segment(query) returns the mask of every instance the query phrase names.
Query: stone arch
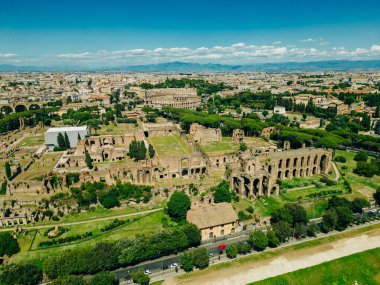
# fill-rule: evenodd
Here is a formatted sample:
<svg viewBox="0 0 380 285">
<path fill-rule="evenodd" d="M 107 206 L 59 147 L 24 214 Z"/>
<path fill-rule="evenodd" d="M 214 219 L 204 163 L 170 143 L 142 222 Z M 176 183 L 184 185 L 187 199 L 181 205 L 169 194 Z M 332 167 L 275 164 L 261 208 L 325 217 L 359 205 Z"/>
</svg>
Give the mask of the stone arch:
<svg viewBox="0 0 380 285">
<path fill-rule="evenodd" d="M 327 168 L 327 157 L 324 153 L 321 157 L 320 164 L 320 171 L 324 173 L 326 172 Z"/>
<path fill-rule="evenodd" d="M 282 179 L 282 172 L 280 171 L 279 170 L 277 178 L 280 179 Z"/>
<path fill-rule="evenodd" d="M 202 167 L 201 172 L 203 174 L 207 173 L 206 172 L 206 167 Z"/>
<path fill-rule="evenodd" d="M 314 161 L 313 163 L 315 164 L 313 165 L 317 164 L 318 156 L 315 156 Z"/>
<path fill-rule="evenodd" d="M 296 158 L 298 157 L 294 158 L 293 162 L 293 166 L 296 167 L 297 166 L 298 158 Z"/>
<path fill-rule="evenodd" d="M 309 168 L 307 168 L 305 172 L 305 176 L 309 176 Z"/>
<path fill-rule="evenodd" d="M 304 157 L 302 157 L 301 160 L 301 166 L 304 166 Z"/>
<path fill-rule="evenodd" d="M 13 108 L 11 106 L 5 105 L 7 106 L 2 106 L 0 110 L 0 113 L 9 114 L 13 112 Z"/>
<path fill-rule="evenodd" d="M 15 111 L 16 113 L 21 112 L 27 111 L 27 107 L 24 105 L 19 105 L 15 106 Z"/>
<path fill-rule="evenodd" d="M 309 165 L 310 161 L 310 156 L 308 156 L 307 160 L 307 164 L 305 165 Z"/>
<path fill-rule="evenodd" d="M 262 184 L 262 188 L 264 193 L 267 193 L 268 189 L 268 177 L 264 176 L 263 175 Z"/>
<path fill-rule="evenodd" d="M 32 104 L 29 106 L 29 110 L 36 110 L 40 109 L 40 106 L 37 104 Z"/>
<path fill-rule="evenodd" d="M 258 178 L 254 180 L 253 185 L 253 191 L 255 196 L 258 196 L 260 191 L 259 192 L 260 188 L 259 190 L 260 183 L 260 180 Z"/>
<path fill-rule="evenodd" d="M 286 161 L 286 167 L 287 169 L 290 165 L 290 159 L 289 157 Z"/>
<path fill-rule="evenodd" d="M 291 176 L 296 177 L 297 175 L 296 174 L 297 170 L 295 169 L 293 169 L 293 175 Z"/>
<path fill-rule="evenodd" d="M 189 172 L 188 173 L 188 169 L 182 169 L 182 176 L 185 177 L 183 176 L 188 176 Z"/>
<path fill-rule="evenodd" d="M 282 159 L 279 160 L 278 168 L 282 168 Z"/>
<path fill-rule="evenodd" d="M 272 166 L 270 165 L 269 164 L 268 169 L 269 174 L 273 173 L 272 172 Z"/>
<path fill-rule="evenodd" d="M 303 177 L 303 169 L 300 169 L 300 177 Z"/>
<path fill-rule="evenodd" d="M 250 182 L 251 182 L 249 178 L 245 177 L 243 177 L 244 191 L 244 193 L 246 197 L 250 197 L 251 195 Z"/>
<path fill-rule="evenodd" d="M 289 178 L 289 170 L 286 170 L 285 173 L 285 178 Z"/>
<path fill-rule="evenodd" d="M 312 172 L 313 175 L 317 174 L 316 173 L 316 167 L 313 167 Z"/>
<path fill-rule="evenodd" d="M 144 131 L 144 135 L 147 139 L 149 136 L 149 132 L 148 131 Z"/>
</svg>

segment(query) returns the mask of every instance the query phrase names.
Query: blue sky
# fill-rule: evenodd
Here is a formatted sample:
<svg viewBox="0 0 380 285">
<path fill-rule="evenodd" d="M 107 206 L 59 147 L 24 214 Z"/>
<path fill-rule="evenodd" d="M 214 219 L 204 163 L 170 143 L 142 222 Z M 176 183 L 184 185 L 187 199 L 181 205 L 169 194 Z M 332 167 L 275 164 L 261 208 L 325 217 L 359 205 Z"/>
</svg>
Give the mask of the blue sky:
<svg viewBox="0 0 380 285">
<path fill-rule="evenodd" d="M 168 0 L 155 1 L 141 0 L 107 1 L 67 0 L 63 1 L 21 0 L 0 0 L 0 64 L 8 63 L 18 65 L 38 65 L 42 66 L 57 65 L 110 66 L 154 63 L 178 60 L 190 62 L 209 62 L 233 64 L 246 64 L 266 62 L 303 61 L 339 59 L 380 59 L 380 0 L 323 0 L 295 1 L 284 0 L 248 1 L 230 0 L 194 1 Z"/>
</svg>

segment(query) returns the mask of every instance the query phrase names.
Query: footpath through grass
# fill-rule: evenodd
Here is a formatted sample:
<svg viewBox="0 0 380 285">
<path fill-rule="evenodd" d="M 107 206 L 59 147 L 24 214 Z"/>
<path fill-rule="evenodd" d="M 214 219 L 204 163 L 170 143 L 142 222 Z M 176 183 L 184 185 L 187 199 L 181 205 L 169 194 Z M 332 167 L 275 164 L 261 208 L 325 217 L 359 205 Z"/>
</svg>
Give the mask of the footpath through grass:
<svg viewBox="0 0 380 285">
<path fill-rule="evenodd" d="M 364 284 L 368 285 L 380 283 L 380 248 L 376 248 L 349 256 L 320 264 L 315 266 L 299 270 L 275 277 L 260 281 L 250 284 L 261 285 L 274 285 L 325 284 Z"/>
</svg>

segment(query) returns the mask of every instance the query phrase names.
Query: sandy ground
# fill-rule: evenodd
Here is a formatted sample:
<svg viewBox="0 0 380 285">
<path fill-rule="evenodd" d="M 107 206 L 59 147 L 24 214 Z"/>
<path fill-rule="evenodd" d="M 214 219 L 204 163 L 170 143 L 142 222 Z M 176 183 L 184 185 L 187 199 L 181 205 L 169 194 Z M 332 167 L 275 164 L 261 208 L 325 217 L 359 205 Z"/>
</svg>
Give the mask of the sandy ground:
<svg viewBox="0 0 380 285">
<path fill-rule="evenodd" d="M 237 264 L 232 267 L 216 271 L 208 272 L 200 276 L 196 276 L 185 280 L 180 280 L 173 278 L 169 279 L 164 282 L 165 285 L 183 284 L 222 285 L 244 285 L 248 283 L 257 281 L 280 275 L 336 259 L 374 248 L 380 247 L 380 229 L 375 229 L 369 232 L 361 234 L 357 236 L 343 239 L 327 244 L 311 248 L 303 249 L 287 253 L 277 257 L 261 261 L 242 264 Z"/>
</svg>

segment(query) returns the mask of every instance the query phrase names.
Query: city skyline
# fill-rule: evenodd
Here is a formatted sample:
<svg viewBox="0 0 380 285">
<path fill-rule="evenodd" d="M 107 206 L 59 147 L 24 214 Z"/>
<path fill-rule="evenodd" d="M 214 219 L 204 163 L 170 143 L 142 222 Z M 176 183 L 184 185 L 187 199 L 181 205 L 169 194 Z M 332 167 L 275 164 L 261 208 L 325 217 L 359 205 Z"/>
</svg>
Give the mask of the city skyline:
<svg viewBox="0 0 380 285">
<path fill-rule="evenodd" d="M 3 1 L 0 5 L 0 64 L 44 66 L 87 66 L 100 67 L 147 64 L 177 61 L 204 63 L 243 64 L 296 61 L 380 59 L 380 5 L 374 1 L 369 0 L 358 3 L 351 1 L 284 1 L 280 3 L 271 0 L 264 3 L 257 1 L 239 1 L 232 3 L 225 1 L 208 1 L 204 3 L 197 1 L 190 3 L 167 1 L 157 3 L 150 1 L 139 3 L 116 1 L 105 3 L 98 1 L 83 1 L 79 3 L 69 0 L 63 4 L 44 1 L 21 1 L 16 4 L 11 1 Z"/>
</svg>

